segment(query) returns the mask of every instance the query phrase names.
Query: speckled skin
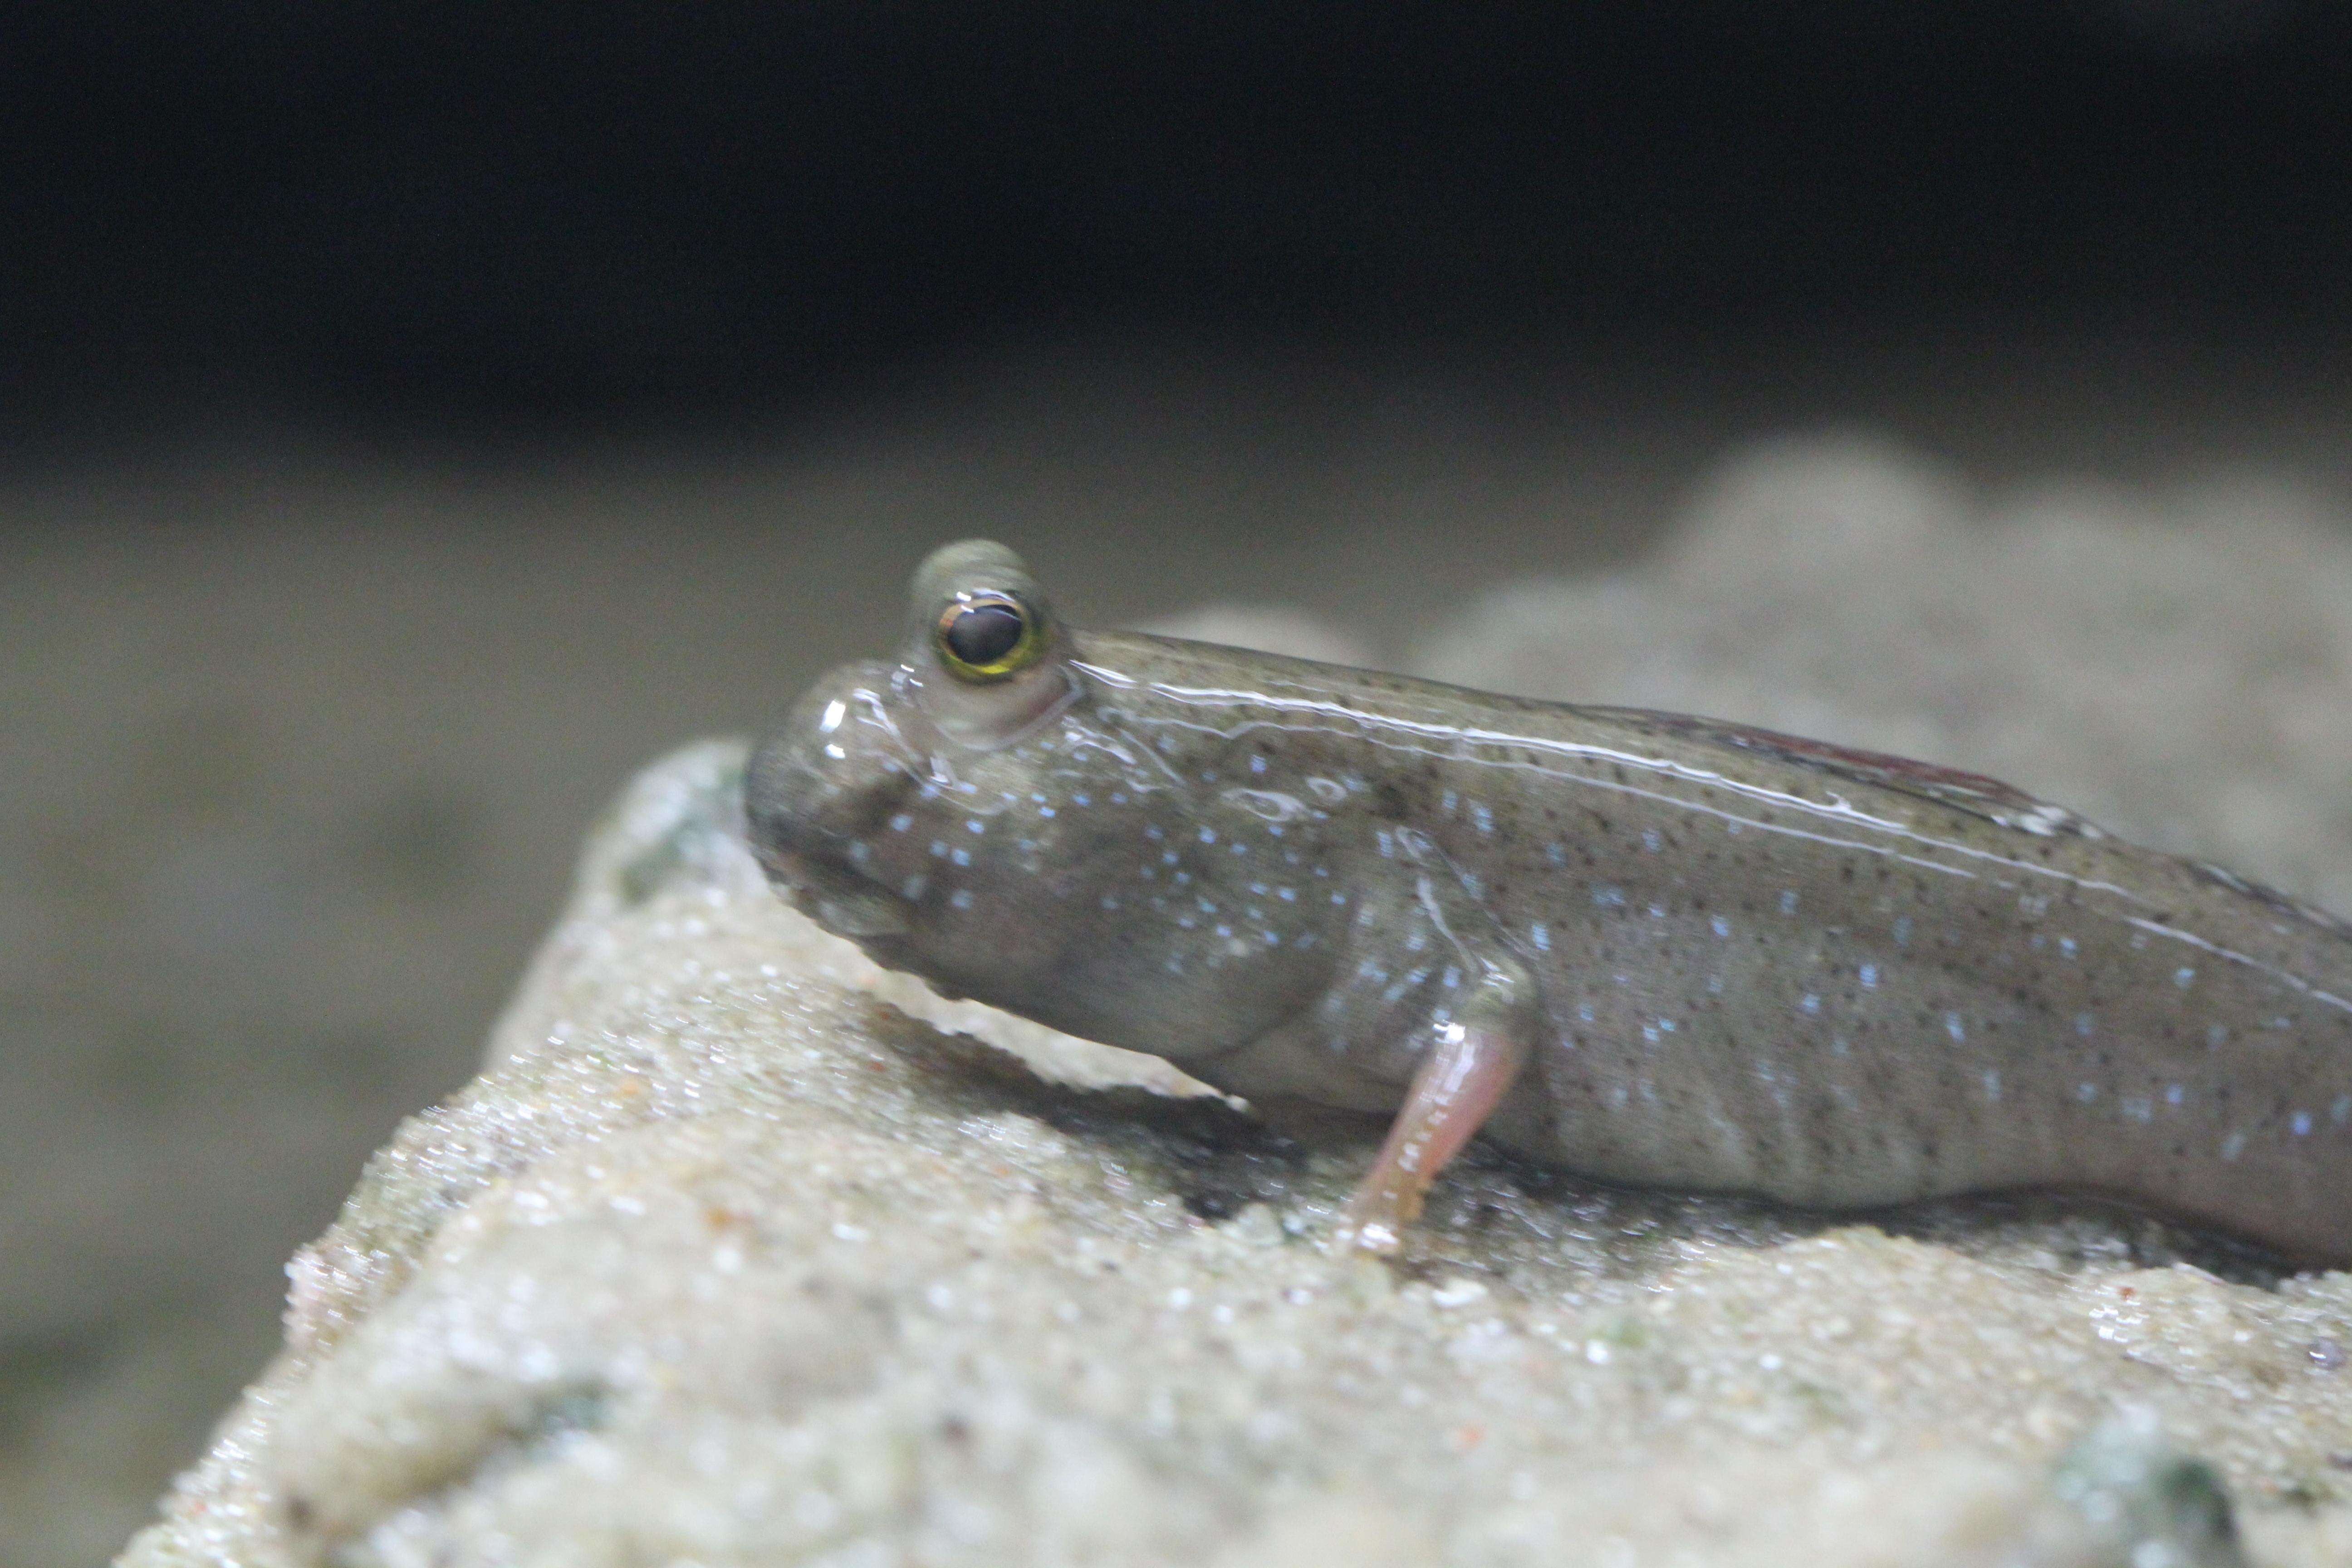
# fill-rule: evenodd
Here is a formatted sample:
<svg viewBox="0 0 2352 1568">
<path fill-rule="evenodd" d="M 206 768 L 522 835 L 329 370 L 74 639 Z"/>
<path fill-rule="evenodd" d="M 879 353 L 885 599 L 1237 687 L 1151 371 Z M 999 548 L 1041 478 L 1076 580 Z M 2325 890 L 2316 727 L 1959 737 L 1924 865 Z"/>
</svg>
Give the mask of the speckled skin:
<svg viewBox="0 0 2352 1568">
<path fill-rule="evenodd" d="M 928 717 L 919 638 L 899 666 L 846 666 L 820 681 L 754 760 L 747 788 L 754 847 L 788 896 L 884 963 L 1073 1033 L 1164 1056 L 1218 1087 L 1372 1110 L 1395 1109 L 1430 1043 L 1483 972 L 1517 984 L 1529 1060 L 1486 1131 L 1511 1149 L 1614 1182 L 1759 1194 L 1810 1206 L 1858 1207 L 1983 1189 L 2057 1186 L 2100 1191 L 2211 1223 L 2314 1261 L 2352 1261 L 2352 939 L 2342 924 L 2220 872 L 2128 845 L 1990 780 L 1700 720 L 1524 701 L 1373 673 L 1147 636 L 1066 633 L 1015 726 L 967 746 Z"/>
</svg>

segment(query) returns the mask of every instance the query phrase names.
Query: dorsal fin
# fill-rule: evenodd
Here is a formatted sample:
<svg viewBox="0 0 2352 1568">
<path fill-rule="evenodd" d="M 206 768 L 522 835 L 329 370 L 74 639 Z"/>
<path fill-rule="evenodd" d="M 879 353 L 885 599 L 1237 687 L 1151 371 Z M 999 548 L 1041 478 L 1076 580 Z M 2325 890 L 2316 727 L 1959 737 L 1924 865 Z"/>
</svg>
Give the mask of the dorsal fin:
<svg viewBox="0 0 2352 1568">
<path fill-rule="evenodd" d="M 1917 796 L 2040 836 L 2067 833 L 2096 838 L 2105 834 L 2070 811 L 1989 776 L 1907 758 L 1790 735 L 1755 726 L 1692 716 L 1640 710 L 1607 710 L 1610 713 L 1654 731 L 1765 756 L 1823 774 Z"/>
<path fill-rule="evenodd" d="M 2040 837 L 2064 835 L 2097 840 L 2107 833 L 2067 808 L 2042 800 L 2000 780 L 1955 768 L 1789 735 L 1759 727 L 1672 713 L 1621 709 L 1606 711 L 1654 731 L 1766 756 L 1823 774 L 1909 795 Z M 2298 921 L 2341 936 L 2352 937 L 2352 922 L 2209 862 L 2169 856 L 2200 880 L 2256 901 L 2275 914 Z"/>
</svg>

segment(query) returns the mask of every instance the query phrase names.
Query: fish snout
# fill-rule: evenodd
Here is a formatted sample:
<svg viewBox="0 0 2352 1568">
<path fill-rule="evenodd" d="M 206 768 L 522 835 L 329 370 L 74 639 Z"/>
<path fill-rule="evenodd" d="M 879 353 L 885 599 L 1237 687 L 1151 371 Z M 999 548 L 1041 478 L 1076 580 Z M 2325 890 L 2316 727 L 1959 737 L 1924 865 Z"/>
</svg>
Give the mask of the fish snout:
<svg viewBox="0 0 2352 1568">
<path fill-rule="evenodd" d="M 751 846 L 772 883 L 798 908 L 842 935 L 879 934 L 906 923 L 901 900 L 875 880 L 863 865 L 870 835 L 908 791 L 909 765 L 887 711 L 889 689 L 887 668 L 870 663 L 841 667 L 814 684 L 752 757 L 746 777 L 745 804 Z"/>
</svg>

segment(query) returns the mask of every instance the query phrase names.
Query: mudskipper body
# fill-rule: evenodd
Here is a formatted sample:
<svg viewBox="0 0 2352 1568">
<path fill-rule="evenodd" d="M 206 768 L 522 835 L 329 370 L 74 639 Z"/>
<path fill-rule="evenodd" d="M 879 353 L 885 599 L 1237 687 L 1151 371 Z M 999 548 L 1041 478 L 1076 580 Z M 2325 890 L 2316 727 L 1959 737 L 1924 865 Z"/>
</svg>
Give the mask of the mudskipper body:
<svg viewBox="0 0 2352 1568">
<path fill-rule="evenodd" d="M 1979 776 L 1696 718 L 1523 700 L 1215 646 L 1066 627 L 1013 553 L 977 541 L 937 552 L 918 573 L 899 655 L 835 669 L 806 694 L 753 761 L 747 789 L 753 845 L 775 884 L 800 908 L 887 965 L 1072 1033 L 1166 1057 L 1218 1088 L 1396 1114 L 1344 1223 L 1359 1246 L 1391 1247 L 1442 1166 L 1480 1131 L 1518 1152 L 1608 1180 L 1853 1208 L 2000 1187 L 2068 1187 L 2120 1195 L 2317 1260 L 2352 1261 L 2352 936 L 2340 922 L 2221 871 L 2126 844 L 2063 810 Z"/>
</svg>

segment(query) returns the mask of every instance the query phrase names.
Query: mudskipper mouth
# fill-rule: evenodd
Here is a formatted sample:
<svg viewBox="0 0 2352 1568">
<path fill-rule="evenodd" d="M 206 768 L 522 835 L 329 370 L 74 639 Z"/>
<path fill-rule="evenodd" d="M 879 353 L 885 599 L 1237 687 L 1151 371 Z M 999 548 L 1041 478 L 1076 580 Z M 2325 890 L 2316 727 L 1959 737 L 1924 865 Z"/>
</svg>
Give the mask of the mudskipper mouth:
<svg viewBox="0 0 2352 1568">
<path fill-rule="evenodd" d="M 794 907 L 834 933 L 852 940 L 904 934 L 908 923 L 905 901 L 857 874 L 797 851 L 787 851 L 770 858 L 771 877 L 779 883 Z"/>
</svg>

